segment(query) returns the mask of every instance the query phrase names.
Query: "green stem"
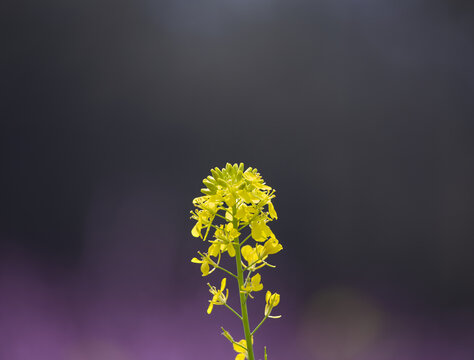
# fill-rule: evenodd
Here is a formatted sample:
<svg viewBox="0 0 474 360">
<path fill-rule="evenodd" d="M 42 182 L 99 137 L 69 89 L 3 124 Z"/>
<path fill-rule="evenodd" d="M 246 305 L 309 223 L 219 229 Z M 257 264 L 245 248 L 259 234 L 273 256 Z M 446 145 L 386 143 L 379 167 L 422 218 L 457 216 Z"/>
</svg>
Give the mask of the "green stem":
<svg viewBox="0 0 474 360">
<path fill-rule="evenodd" d="M 217 213 L 216 212 L 215 216 L 219 217 L 227 221 L 227 219 L 223 216 Z"/>
<path fill-rule="evenodd" d="M 240 244 L 241 247 L 251 236 L 251 234 L 249 234 Z"/>
<path fill-rule="evenodd" d="M 211 219 L 207 229 L 204 237 L 203 240 L 204 241 L 206 240 L 209 233 L 210 228 L 212 225 L 213 220 L 214 220 L 215 216 L 213 217 L 212 218 L 212 219 Z"/>
<path fill-rule="evenodd" d="M 237 278 L 239 287 L 239 291 L 241 310 L 243 327 L 245 335 L 247 346 L 248 360 L 255 360 L 253 351 L 253 347 L 249 323 L 247 307 L 245 293 L 241 292 L 242 287 L 244 282 L 242 264 L 239 244 L 235 244 L 236 256 Z M 234 228 L 238 228 L 237 219 L 234 218 L 233 222 Z M 236 210 L 234 205 L 233 211 L 235 215 Z"/>
<path fill-rule="evenodd" d="M 225 306 L 230 310 L 242 321 L 242 317 L 231 307 L 228 304 L 224 303 Z"/>
<path fill-rule="evenodd" d="M 264 322 L 268 317 L 268 316 L 267 314 L 257 326 L 251 333 L 252 336 Z"/>
<path fill-rule="evenodd" d="M 213 265 L 214 267 L 223 271 L 227 273 L 237 279 L 237 276 L 231 272 L 226 269 L 219 266 Z"/>
</svg>

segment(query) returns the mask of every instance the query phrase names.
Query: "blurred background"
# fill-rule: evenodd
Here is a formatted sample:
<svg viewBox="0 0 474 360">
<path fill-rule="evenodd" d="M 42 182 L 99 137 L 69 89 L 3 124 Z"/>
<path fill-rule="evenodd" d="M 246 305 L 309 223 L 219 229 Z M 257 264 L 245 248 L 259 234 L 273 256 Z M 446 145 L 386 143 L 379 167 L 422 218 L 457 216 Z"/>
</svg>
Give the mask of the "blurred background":
<svg viewBox="0 0 474 360">
<path fill-rule="evenodd" d="M 257 359 L 263 359 L 263 344 L 269 348 L 269 359 L 360 360 L 470 360 L 474 358 L 474 8 L 468 0 L 202 0 L 75 0 L 9 1 L 1 2 L 0 257 L 0 360 L 129 360 L 232 359 L 236 354 L 219 332 L 222 325 L 240 340 L 241 327 L 222 306 L 207 315 L 207 282 L 219 285 L 220 273 L 202 279 L 198 266 L 189 261 L 204 244 L 190 235 L 189 211 L 210 168 L 238 161 L 259 169 L 268 184 L 277 189 L 276 208 L 280 217 L 272 227 L 285 249 L 272 258 L 278 269 L 262 272 L 264 287 L 281 292 L 280 319 L 267 322 L 255 336 Z M 263 314 L 264 293 L 249 306 L 254 326 Z"/>
</svg>

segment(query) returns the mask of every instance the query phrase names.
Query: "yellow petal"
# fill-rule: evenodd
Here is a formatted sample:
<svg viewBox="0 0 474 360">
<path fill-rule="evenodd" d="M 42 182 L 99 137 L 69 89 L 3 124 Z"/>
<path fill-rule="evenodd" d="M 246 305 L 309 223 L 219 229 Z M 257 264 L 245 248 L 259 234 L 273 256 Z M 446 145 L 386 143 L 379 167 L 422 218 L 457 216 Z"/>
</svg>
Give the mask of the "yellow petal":
<svg viewBox="0 0 474 360">
<path fill-rule="evenodd" d="M 230 257 L 234 257 L 236 253 L 233 244 L 229 244 L 227 247 L 227 250 Z"/>
<path fill-rule="evenodd" d="M 219 254 L 220 250 L 220 246 L 221 245 L 213 243 L 208 249 L 208 254 L 211 256 L 217 257 Z"/>
<path fill-rule="evenodd" d="M 260 283 L 261 279 L 260 273 L 259 275 L 258 273 L 254 276 L 253 276 L 251 280 L 252 284 L 252 290 L 255 291 L 259 291 L 263 289 L 263 284 Z"/>
<path fill-rule="evenodd" d="M 244 355 L 246 354 L 240 353 L 236 355 L 235 360 L 245 360 L 246 356 Z"/>
<path fill-rule="evenodd" d="M 253 182 L 258 180 L 258 176 L 250 172 L 245 172 L 243 175 L 245 179 L 249 181 L 249 182 Z"/>
<path fill-rule="evenodd" d="M 274 294 L 274 298 L 272 302 L 273 307 L 275 307 L 279 304 L 280 300 L 280 294 L 276 293 Z"/>
<path fill-rule="evenodd" d="M 266 236 L 264 235 L 263 228 L 263 224 L 264 223 L 255 221 L 251 223 L 251 233 L 254 240 L 259 241 L 264 241 L 266 240 Z"/>
<path fill-rule="evenodd" d="M 236 215 L 237 218 L 243 220 L 244 220 L 248 217 L 246 216 L 247 214 L 246 207 L 243 205 L 241 205 L 238 209 Z"/>
<path fill-rule="evenodd" d="M 256 285 L 260 283 L 261 279 L 261 275 L 258 273 L 251 278 L 252 285 Z"/>
<path fill-rule="evenodd" d="M 246 261 L 250 263 L 251 261 L 251 256 L 254 251 L 254 250 L 250 245 L 246 245 L 242 247 L 241 250 L 242 255 Z"/>
<path fill-rule="evenodd" d="M 283 248 L 281 244 L 279 244 L 278 240 L 275 238 L 270 238 L 264 245 L 265 253 L 268 254 L 275 254 L 282 250 Z"/>
<path fill-rule="evenodd" d="M 269 300 L 271 296 L 272 295 L 270 291 L 267 291 L 266 294 L 265 300 L 268 305 Z"/>
<path fill-rule="evenodd" d="M 274 219 L 278 219 L 278 217 L 273 205 L 271 201 L 268 203 L 268 207 L 269 213 L 273 220 Z"/>
<path fill-rule="evenodd" d="M 234 351 L 241 353 L 245 353 L 248 351 L 246 350 L 247 344 L 245 339 L 242 339 L 244 340 L 240 340 L 238 343 L 234 343 L 233 345 Z"/>
<path fill-rule="evenodd" d="M 201 235 L 200 231 L 199 231 L 200 229 L 198 230 L 198 226 L 199 222 L 197 223 L 196 223 L 191 232 L 192 236 L 195 237 L 200 237 Z M 199 227 L 200 228 L 200 225 Z"/>
<path fill-rule="evenodd" d="M 262 231 L 265 237 L 265 238 L 271 236 L 275 237 L 274 236 L 274 235 L 270 228 L 266 223 L 262 222 Z"/>
<path fill-rule="evenodd" d="M 252 201 L 252 199 L 249 194 L 246 190 L 239 190 L 237 193 L 237 195 L 245 201 L 245 202 L 250 204 Z"/>
<path fill-rule="evenodd" d="M 201 267 L 202 276 L 207 276 L 209 273 L 209 263 L 207 261 L 203 261 Z"/>
<path fill-rule="evenodd" d="M 235 196 L 234 198 L 233 194 L 228 194 L 224 199 L 225 203 L 229 206 L 227 207 L 233 207 L 235 205 L 236 201 Z"/>
<path fill-rule="evenodd" d="M 191 259 L 191 262 L 194 263 L 202 263 L 202 260 L 200 260 L 195 257 Z"/>
<path fill-rule="evenodd" d="M 221 282 L 221 292 L 225 289 L 226 285 L 226 278 L 223 278 Z"/>
<path fill-rule="evenodd" d="M 207 310 L 207 314 L 211 314 L 213 308 L 213 304 L 214 305 L 211 301 Z"/>
<path fill-rule="evenodd" d="M 257 244 L 255 248 L 255 254 L 257 257 L 258 258 L 263 259 L 266 255 L 264 246 Z"/>
</svg>

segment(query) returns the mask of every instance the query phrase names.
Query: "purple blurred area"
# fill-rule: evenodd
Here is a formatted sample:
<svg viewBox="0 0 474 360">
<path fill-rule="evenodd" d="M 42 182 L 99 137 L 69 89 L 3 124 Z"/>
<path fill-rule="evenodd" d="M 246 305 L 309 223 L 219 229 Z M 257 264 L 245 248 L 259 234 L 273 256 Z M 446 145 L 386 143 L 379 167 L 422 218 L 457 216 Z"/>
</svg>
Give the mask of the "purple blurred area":
<svg viewBox="0 0 474 360">
<path fill-rule="evenodd" d="M 236 353 L 220 333 L 222 325 L 238 339 L 243 337 L 240 323 L 225 309 L 217 305 L 211 315 L 206 314 L 209 295 L 206 283 L 220 284 L 221 273 L 202 278 L 198 266 L 189 261 L 204 245 L 190 235 L 189 211 L 210 168 L 240 161 L 259 169 L 268 183 L 278 191 L 275 203 L 279 218 L 272 228 L 285 249 L 272 258 L 278 269 L 261 271 L 264 287 L 282 294 L 277 310 L 283 317 L 264 324 L 255 337 L 257 359 L 263 359 L 263 345 L 268 347 L 269 359 L 354 360 L 470 360 L 474 358 L 474 3 L 464 0 L 320 0 L 226 0 L 10 1 L 0 3 L 2 50 L 0 64 L 0 360 L 130 360 L 233 359 Z M 253 326 L 261 319 L 264 306 L 263 292 L 249 305 Z M 235 291 L 230 283 L 231 305 L 238 307 Z"/>
</svg>

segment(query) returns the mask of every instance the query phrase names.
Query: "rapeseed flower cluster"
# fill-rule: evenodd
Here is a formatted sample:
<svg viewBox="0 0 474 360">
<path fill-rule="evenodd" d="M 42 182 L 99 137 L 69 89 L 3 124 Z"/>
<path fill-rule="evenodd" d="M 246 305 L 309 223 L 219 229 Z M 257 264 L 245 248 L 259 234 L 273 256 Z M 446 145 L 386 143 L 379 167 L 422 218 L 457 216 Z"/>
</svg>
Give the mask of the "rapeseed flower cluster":
<svg viewBox="0 0 474 360">
<path fill-rule="evenodd" d="M 201 264 L 201 276 L 207 276 L 218 268 L 237 280 L 241 309 L 240 314 L 226 303 L 230 292 L 226 287 L 226 278 L 222 278 L 220 290 L 208 284 L 212 295 L 207 312 L 211 313 L 214 305 L 224 305 L 240 318 L 243 324 L 245 339 L 236 343 L 225 329 L 223 335 L 231 342 L 238 353 L 236 360 L 254 360 L 252 336 L 268 317 L 279 317 L 270 315 L 273 308 L 277 306 L 281 295 L 267 291 L 266 302 L 263 319 L 251 333 L 247 309 L 247 300 L 264 288 L 261 274 L 256 271 L 265 267 L 276 267 L 268 262 L 268 257 L 282 250 L 282 246 L 268 224 L 279 217 L 272 202 L 275 197 L 275 190 L 266 184 L 257 169 L 251 168 L 244 169 L 244 164 L 228 164 L 222 169 L 217 168 L 211 169 L 211 175 L 203 180 L 204 187 L 201 191 L 203 195 L 193 199 L 194 209 L 191 213 L 191 219 L 196 221 L 191 231 L 192 236 L 203 240 L 207 245 L 207 252 L 198 252 L 199 258 L 193 258 L 191 262 Z M 219 262 L 225 253 L 236 261 L 236 273 L 222 267 Z"/>
</svg>

